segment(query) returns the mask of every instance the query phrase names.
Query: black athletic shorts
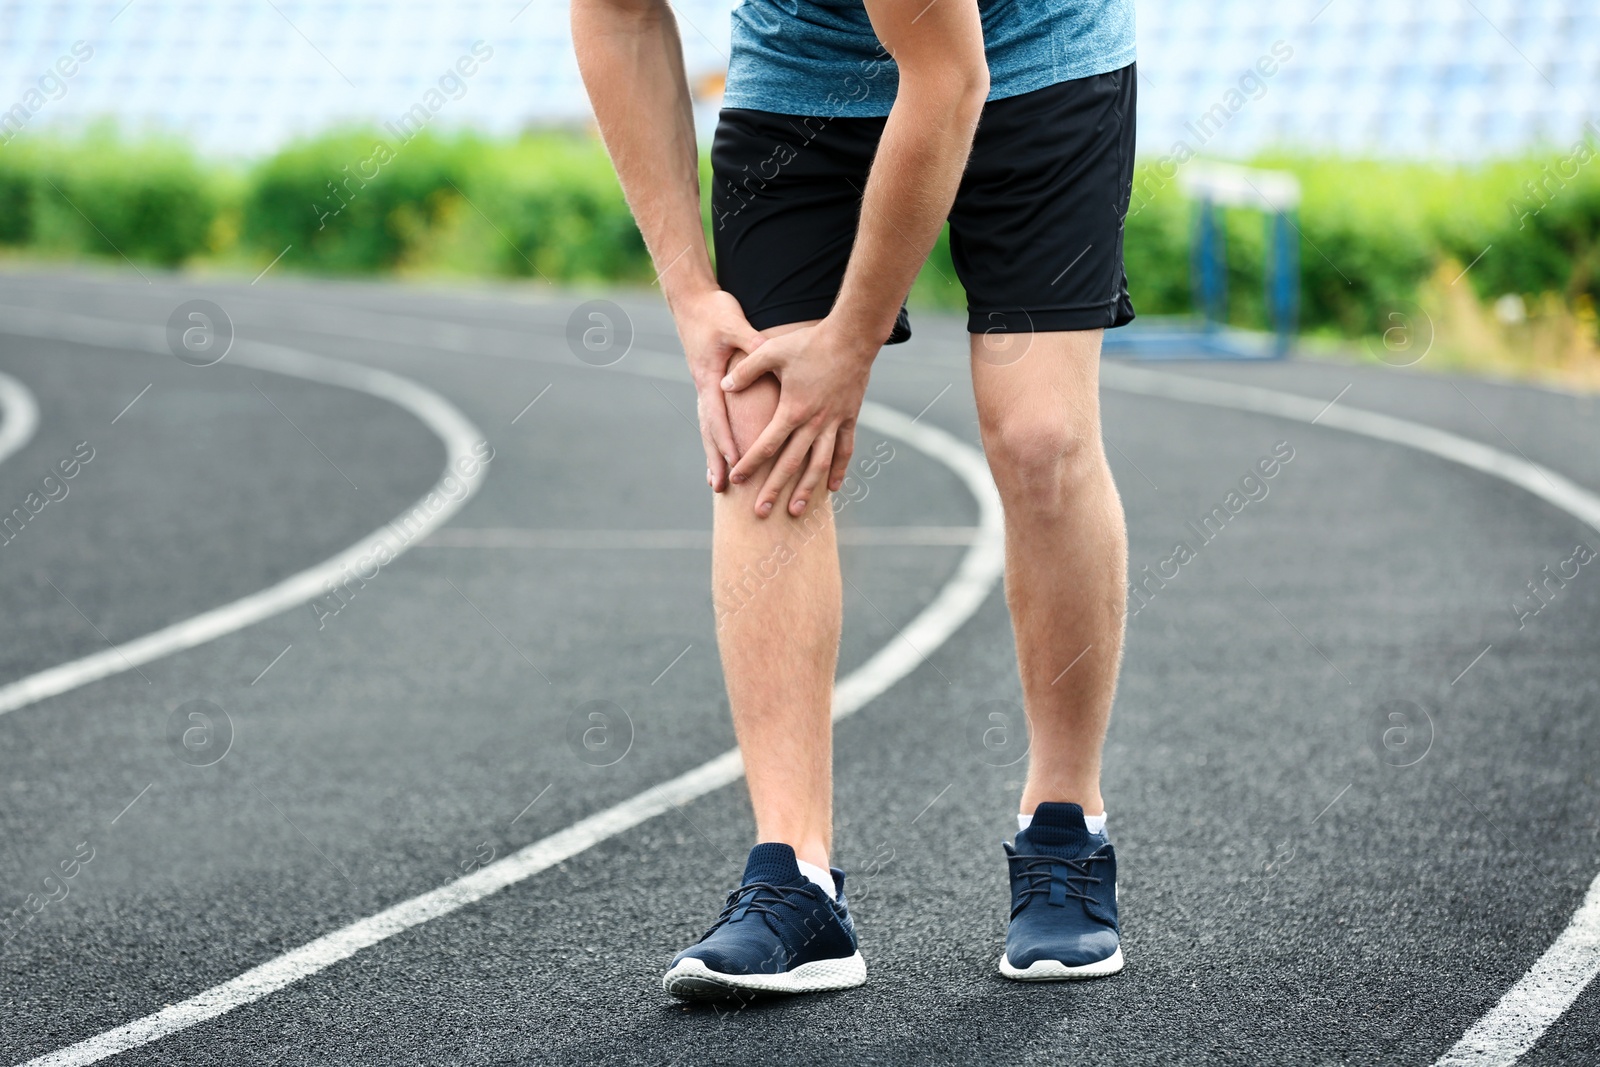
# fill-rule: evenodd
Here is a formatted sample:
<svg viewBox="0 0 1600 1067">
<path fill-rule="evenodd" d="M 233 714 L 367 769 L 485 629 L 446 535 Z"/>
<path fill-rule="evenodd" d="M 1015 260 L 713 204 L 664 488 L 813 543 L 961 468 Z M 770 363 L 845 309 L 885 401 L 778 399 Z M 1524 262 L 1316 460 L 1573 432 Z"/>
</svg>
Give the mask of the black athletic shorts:
<svg viewBox="0 0 1600 1067">
<path fill-rule="evenodd" d="M 954 266 L 967 294 L 971 333 L 1081 330 L 1121 326 L 1134 319 L 1123 266 L 1123 226 L 1131 194 L 1135 122 L 1135 66 L 986 103 L 969 162 L 949 217 Z M 713 169 L 712 221 L 719 285 L 737 298 L 756 329 L 825 317 L 838 294 L 853 243 L 868 171 L 886 120 L 882 118 L 816 118 L 742 109 L 722 110 L 711 153 Z M 911 335 L 904 307 L 887 343 L 903 342 Z"/>
</svg>

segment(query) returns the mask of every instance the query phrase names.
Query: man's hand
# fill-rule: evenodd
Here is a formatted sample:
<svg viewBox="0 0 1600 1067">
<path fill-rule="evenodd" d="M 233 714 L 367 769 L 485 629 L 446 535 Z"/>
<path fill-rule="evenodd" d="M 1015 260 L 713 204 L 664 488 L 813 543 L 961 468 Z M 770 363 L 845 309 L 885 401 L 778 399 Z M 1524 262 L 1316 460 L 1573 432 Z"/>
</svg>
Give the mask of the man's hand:
<svg viewBox="0 0 1600 1067">
<path fill-rule="evenodd" d="M 692 296 L 681 297 L 673 302 L 675 322 L 697 392 L 698 417 L 707 464 L 707 482 L 716 493 L 727 488 L 729 471 L 739 457 L 730 426 L 725 393 L 721 383 L 735 354 L 753 352 L 765 342 L 763 336 L 751 327 L 735 297 L 721 289 L 706 289 Z"/>
<path fill-rule="evenodd" d="M 729 476 L 735 484 L 748 480 L 772 457 L 778 457 L 754 505 L 758 517 L 770 515 L 779 497 L 804 467 L 804 474 L 785 508 L 795 517 L 803 513 L 817 487 L 825 478 L 829 492 L 841 486 L 853 449 L 855 427 L 878 346 L 844 340 L 826 318 L 819 323 L 770 338 L 728 372 L 720 387 L 731 393 L 744 389 L 769 372 L 778 378 L 780 385 L 779 403 L 772 421 L 733 467 Z"/>
</svg>

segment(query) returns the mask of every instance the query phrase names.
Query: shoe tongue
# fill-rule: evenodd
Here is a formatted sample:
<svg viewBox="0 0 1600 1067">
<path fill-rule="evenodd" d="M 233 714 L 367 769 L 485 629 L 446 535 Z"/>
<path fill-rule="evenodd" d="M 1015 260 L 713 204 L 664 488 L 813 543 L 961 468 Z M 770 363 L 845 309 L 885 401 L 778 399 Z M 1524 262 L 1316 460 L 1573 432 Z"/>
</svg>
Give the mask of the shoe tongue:
<svg viewBox="0 0 1600 1067">
<path fill-rule="evenodd" d="M 804 886 L 808 881 L 800 871 L 793 848 L 784 843 L 761 843 L 753 847 L 749 855 L 743 877 L 742 883 L 763 882 L 779 886 Z"/>
<path fill-rule="evenodd" d="M 1081 806 L 1074 803 L 1043 802 L 1038 805 L 1028 828 L 1017 834 L 1019 852 L 1033 852 L 1065 858 L 1076 858 L 1090 846 L 1091 839 Z"/>
</svg>

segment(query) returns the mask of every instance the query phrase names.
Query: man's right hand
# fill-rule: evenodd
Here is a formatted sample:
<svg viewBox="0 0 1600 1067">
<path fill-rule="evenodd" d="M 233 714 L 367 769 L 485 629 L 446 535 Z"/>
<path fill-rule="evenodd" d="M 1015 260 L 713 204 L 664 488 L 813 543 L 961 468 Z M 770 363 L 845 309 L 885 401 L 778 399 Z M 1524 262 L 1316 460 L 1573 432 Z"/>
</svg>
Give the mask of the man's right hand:
<svg viewBox="0 0 1600 1067">
<path fill-rule="evenodd" d="M 737 300 L 724 290 L 712 288 L 672 301 L 676 325 L 696 389 L 699 423 L 706 456 L 708 483 L 715 493 L 727 489 L 729 471 L 739 458 L 730 425 L 726 393 L 721 384 L 735 354 L 752 352 L 764 342 L 763 336 L 750 326 Z"/>
</svg>

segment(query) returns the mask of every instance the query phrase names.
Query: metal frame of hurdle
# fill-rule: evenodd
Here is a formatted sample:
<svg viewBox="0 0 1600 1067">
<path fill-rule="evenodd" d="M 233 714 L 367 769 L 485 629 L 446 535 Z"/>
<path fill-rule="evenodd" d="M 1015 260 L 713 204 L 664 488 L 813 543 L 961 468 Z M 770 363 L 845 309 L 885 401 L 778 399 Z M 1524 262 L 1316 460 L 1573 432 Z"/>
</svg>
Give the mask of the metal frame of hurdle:
<svg viewBox="0 0 1600 1067">
<path fill-rule="evenodd" d="M 1300 291 L 1299 232 L 1295 219 L 1301 199 L 1300 183 L 1292 174 L 1217 163 L 1196 163 L 1182 173 L 1179 186 L 1194 203 L 1191 248 L 1191 284 L 1195 311 L 1194 316 L 1142 319 L 1123 329 L 1107 331 L 1103 347 L 1111 354 L 1134 359 L 1281 359 L 1289 356 L 1297 329 Z M 1227 325 L 1227 251 L 1222 208 L 1242 207 L 1260 211 L 1265 218 L 1267 254 L 1263 278 L 1270 331 L 1255 331 Z"/>
</svg>

